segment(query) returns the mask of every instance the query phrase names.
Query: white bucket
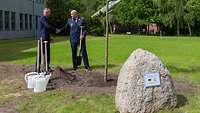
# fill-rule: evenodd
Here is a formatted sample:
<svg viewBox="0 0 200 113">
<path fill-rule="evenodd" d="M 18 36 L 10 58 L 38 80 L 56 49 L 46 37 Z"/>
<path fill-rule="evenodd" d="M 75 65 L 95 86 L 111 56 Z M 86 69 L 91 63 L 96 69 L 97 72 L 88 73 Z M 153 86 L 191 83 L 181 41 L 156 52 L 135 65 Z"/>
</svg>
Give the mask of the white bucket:
<svg viewBox="0 0 200 113">
<path fill-rule="evenodd" d="M 40 76 L 35 78 L 35 83 L 34 92 L 36 93 L 40 93 L 46 91 L 46 88 L 48 83 L 51 76 L 51 74 L 45 76 L 44 74 L 40 74 Z"/>
<path fill-rule="evenodd" d="M 35 78 L 41 75 L 36 72 L 29 72 L 31 73 L 27 73 L 25 76 L 25 78 L 24 78 L 27 84 L 27 88 L 30 89 L 34 88 L 35 86 Z"/>
</svg>

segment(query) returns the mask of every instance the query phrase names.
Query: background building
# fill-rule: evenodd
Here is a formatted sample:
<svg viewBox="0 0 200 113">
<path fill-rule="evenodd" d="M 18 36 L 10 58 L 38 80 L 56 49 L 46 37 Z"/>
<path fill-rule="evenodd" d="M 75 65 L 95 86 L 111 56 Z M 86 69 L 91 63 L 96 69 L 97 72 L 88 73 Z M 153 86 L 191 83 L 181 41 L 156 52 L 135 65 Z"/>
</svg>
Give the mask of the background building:
<svg viewBox="0 0 200 113">
<path fill-rule="evenodd" d="M 0 0 L 0 39 L 3 39 L 17 37 L 28 37 L 35 36 L 36 30 L 38 25 L 36 24 L 38 20 L 42 13 L 42 11 L 45 7 L 46 0 Z"/>
</svg>

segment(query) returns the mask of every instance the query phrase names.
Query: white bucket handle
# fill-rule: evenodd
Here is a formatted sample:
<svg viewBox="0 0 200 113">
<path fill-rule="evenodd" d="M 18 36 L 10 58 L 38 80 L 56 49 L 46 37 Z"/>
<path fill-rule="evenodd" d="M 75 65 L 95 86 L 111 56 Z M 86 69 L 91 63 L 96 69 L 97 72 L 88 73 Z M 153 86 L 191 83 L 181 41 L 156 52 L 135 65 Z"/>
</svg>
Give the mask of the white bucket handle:
<svg viewBox="0 0 200 113">
<path fill-rule="evenodd" d="M 24 78 L 27 84 L 28 80 L 28 76 L 34 75 L 38 75 L 38 73 L 36 72 L 29 72 L 31 73 L 27 73 Z"/>
<path fill-rule="evenodd" d="M 52 75 L 46 75 L 46 80 L 49 80 L 51 76 Z"/>
<path fill-rule="evenodd" d="M 45 82 L 46 80 L 46 85 L 47 85 L 49 80 L 51 76 L 51 73 L 50 75 L 46 75 Z"/>
</svg>

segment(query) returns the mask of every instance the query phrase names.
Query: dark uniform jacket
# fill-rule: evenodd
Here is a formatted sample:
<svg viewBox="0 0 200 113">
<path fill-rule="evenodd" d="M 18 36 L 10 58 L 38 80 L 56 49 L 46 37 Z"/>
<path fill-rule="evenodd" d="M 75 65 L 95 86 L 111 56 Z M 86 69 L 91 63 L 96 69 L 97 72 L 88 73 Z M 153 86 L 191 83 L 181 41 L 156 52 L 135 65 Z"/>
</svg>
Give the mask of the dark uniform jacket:
<svg viewBox="0 0 200 113">
<path fill-rule="evenodd" d="M 64 23 L 64 27 L 60 29 L 62 31 L 67 28 L 70 28 L 70 41 L 73 43 L 79 43 L 80 39 L 81 26 L 82 27 L 83 27 L 82 33 L 85 39 L 86 35 L 86 31 L 85 26 L 86 26 L 86 22 L 84 18 L 77 18 L 75 19 L 71 18 L 69 19 Z"/>
<path fill-rule="evenodd" d="M 50 34 L 55 31 L 55 28 L 50 25 L 49 22 L 49 18 L 47 16 L 43 16 L 39 19 L 38 26 L 37 37 L 39 41 L 42 37 L 42 41 L 43 40 L 49 41 L 50 39 Z"/>
</svg>

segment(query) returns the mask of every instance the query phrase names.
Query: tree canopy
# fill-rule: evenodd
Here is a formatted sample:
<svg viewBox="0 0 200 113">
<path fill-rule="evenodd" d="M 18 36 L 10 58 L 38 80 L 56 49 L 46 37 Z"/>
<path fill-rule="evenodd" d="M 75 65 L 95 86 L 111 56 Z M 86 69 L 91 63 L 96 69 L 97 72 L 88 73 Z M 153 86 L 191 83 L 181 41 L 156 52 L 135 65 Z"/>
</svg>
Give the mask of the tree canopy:
<svg viewBox="0 0 200 113">
<path fill-rule="evenodd" d="M 199 35 L 200 27 L 199 29 L 200 23 L 200 0 L 122 0 L 120 4 L 115 7 L 110 14 L 110 23 L 111 29 L 114 24 L 120 25 L 119 27 L 129 28 L 134 25 L 137 26 L 145 26 L 152 23 L 155 23 L 162 27 L 166 35 Z M 96 18 L 91 18 L 91 15 L 98 11 L 101 7 L 105 5 L 106 0 L 48 0 L 47 6 L 53 10 L 53 14 L 52 21 L 54 25 L 59 26 L 70 16 L 69 14 L 70 10 L 75 9 L 79 11 L 81 15 L 87 19 L 90 33 L 93 34 L 100 35 L 104 30 L 105 21 L 103 16 Z"/>
</svg>

